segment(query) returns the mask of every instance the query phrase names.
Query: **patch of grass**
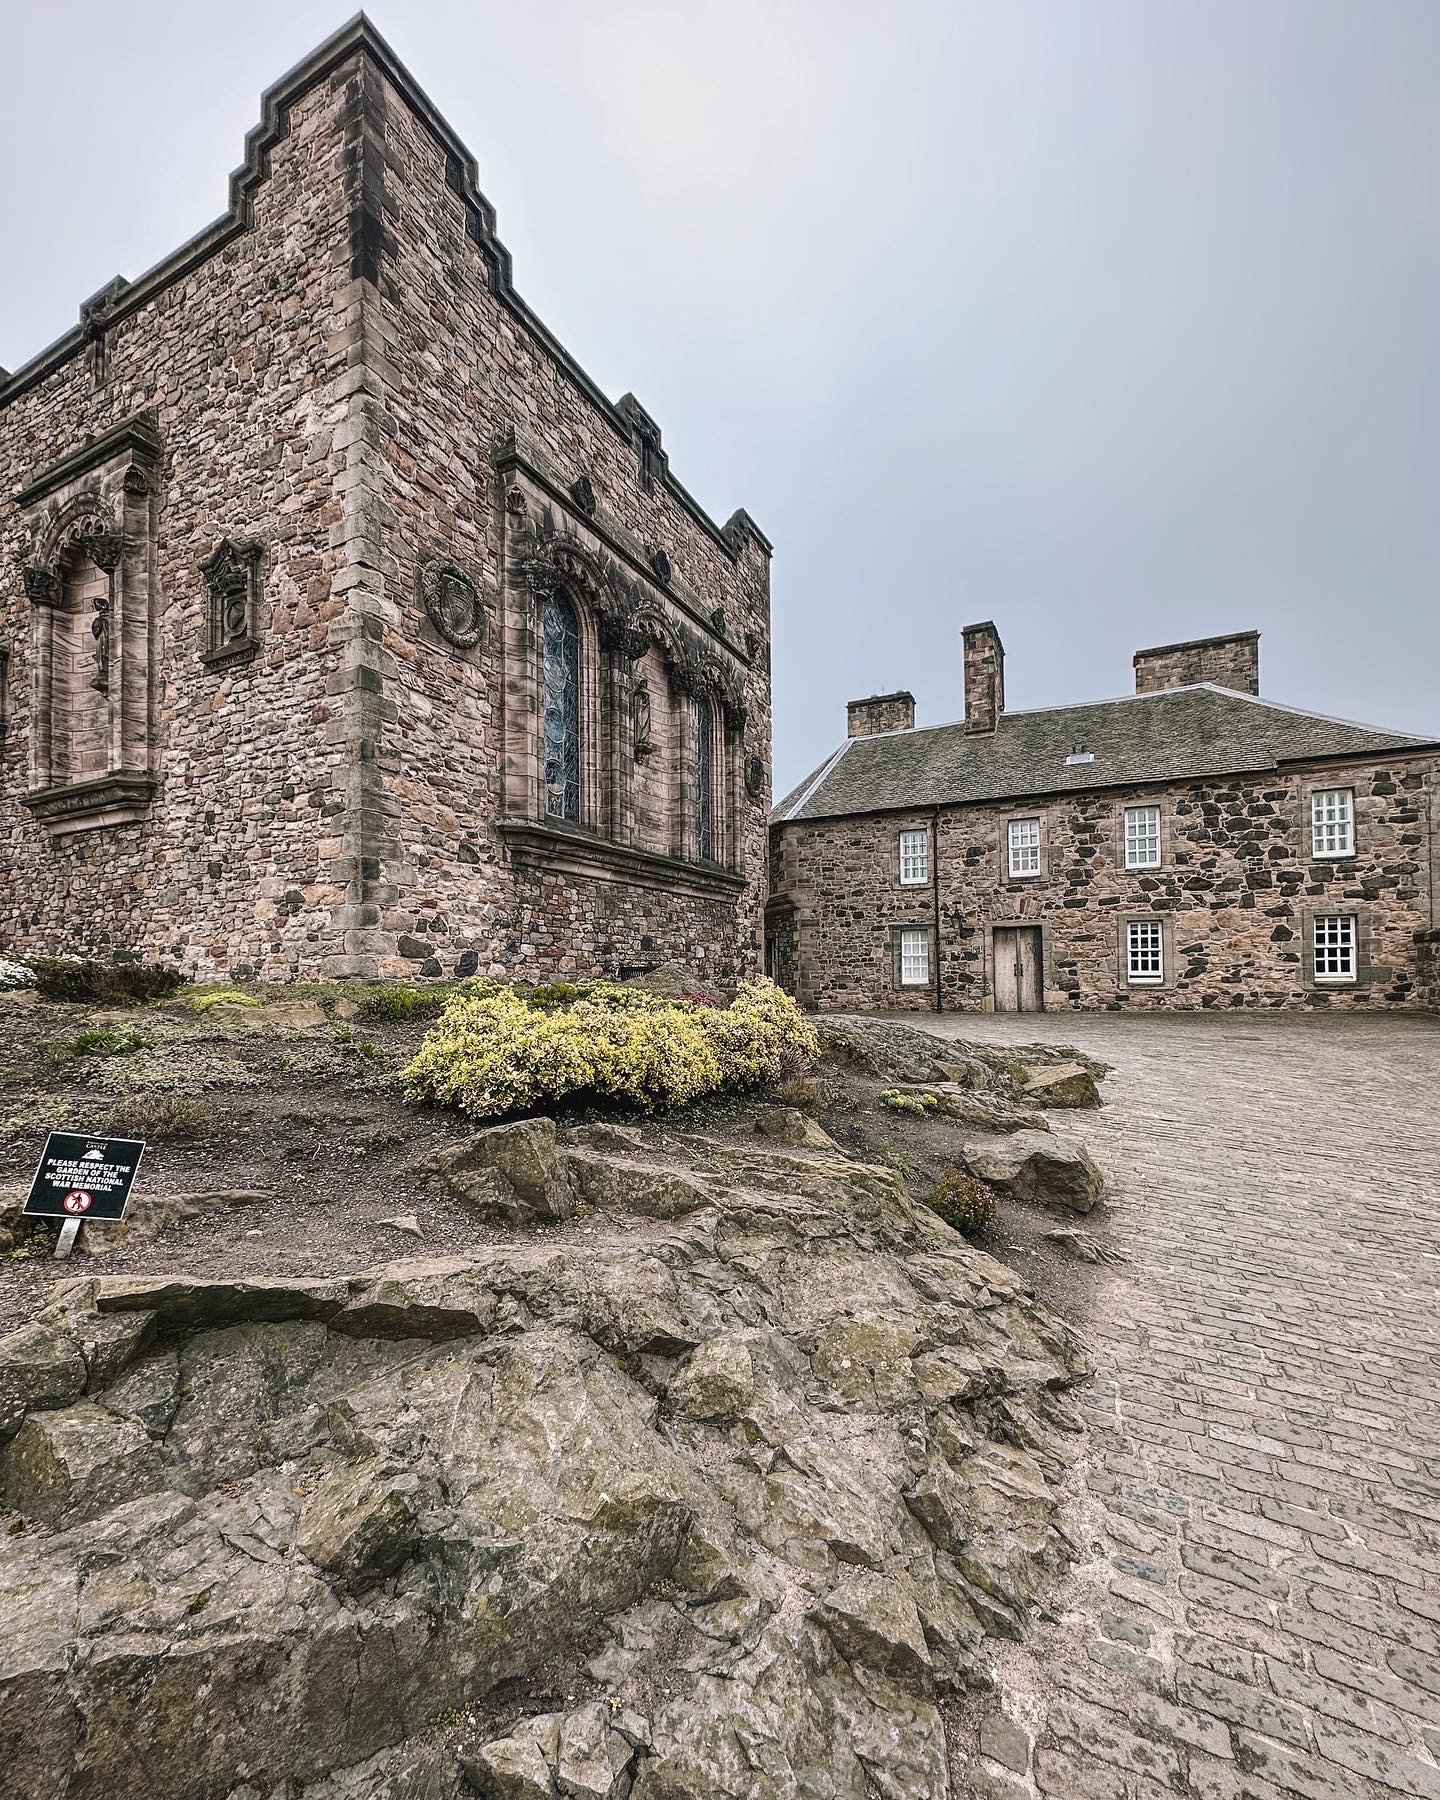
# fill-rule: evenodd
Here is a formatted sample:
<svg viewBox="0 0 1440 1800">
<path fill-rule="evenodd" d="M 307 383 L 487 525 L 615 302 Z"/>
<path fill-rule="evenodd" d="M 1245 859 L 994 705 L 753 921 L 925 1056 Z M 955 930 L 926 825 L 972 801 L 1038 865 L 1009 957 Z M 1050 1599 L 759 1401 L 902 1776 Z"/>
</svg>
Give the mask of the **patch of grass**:
<svg viewBox="0 0 1440 1800">
<path fill-rule="evenodd" d="M 213 1108 L 199 1099 L 172 1093 L 151 1092 L 131 1095 L 117 1102 L 111 1111 L 107 1122 L 108 1128 L 114 1135 L 143 1139 L 184 1138 L 195 1139 L 208 1135 L 213 1119 Z"/>
<path fill-rule="evenodd" d="M 66 1002 L 97 1002 L 109 1005 L 137 1005 L 171 997 L 188 983 L 189 978 L 179 970 L 159 965 L 109 964 L 93 961 L 43 957 L 30 959 L 41 998 Z"/>
<path fill-rule="evenodd" d="M 915 1177 L 919 1172 L 919 1165 L 915 1157 L 900 1149 L 887 1149 L 880 1158 L 884 1165 L 890 1168 L 907 1180 Z"/>
<path fill-rule="evenodd" d="M 456 989 L 450 982 L 422 987 L 399 984 L 379 984 L 362 989 L 356 999 L 359 1017 L 402 1021 L 417 1017 L 437 1016 L 455 995 Z"/>
<path fill-rule="evenodd" d="M 138 1033 L 105 1028 L 95 1028 L 81 1032 L 64 1046 L 62 1054 L 70 1058 L 97 1056 L 127 1055 L 152 1046 L 154 1040 Z"/>
<path fill-rule="evenodd" d="M 996 1195 L 990 1187 L 953 1164 L 946 1164 L 925 1200 L 940 1218 L 967 1237 L 979 1236 L 993 1222 L 997 1211 Z"/>
<path fill-rule="evenodd" d="M 257 998 L 238 990 L 219 990 L 194 994 L 186 1001 L 191 1011 L 202 1015 L 218 1004 L 236 1005 L 248 1008 L 258 1008 L 262 1004 Z"/>
</svg>

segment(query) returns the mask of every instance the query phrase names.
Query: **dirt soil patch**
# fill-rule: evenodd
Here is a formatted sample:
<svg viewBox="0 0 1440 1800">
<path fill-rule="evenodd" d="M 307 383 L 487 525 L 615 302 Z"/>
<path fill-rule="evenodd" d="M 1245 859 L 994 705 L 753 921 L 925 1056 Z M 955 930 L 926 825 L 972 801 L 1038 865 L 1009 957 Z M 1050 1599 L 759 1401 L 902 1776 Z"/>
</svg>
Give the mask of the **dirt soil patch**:
<svg viewBox="0 0 1440 1800">
<path fill-rule="evenodd" d="M 475 1129 L 472 1121 L 403 1099 L 401 1072 L 423 1039 L 428 1019 L 344 1019 L 335 995 L 254 988 L 250 1005 L 223 1003 L 196 1010 L 195 995 L 124 1009 L 46 1002 L 29 993 L 0 995 L 0 1207 L 22 1198 L 51 1128 L 143 1136 L 148 1144 L 129 1215 L 137 1219 L 154 1197 L 248 1190 L 259 1197 L 168 1224 L 155 1237 L 56 1264 L 51 1255 L 56 1228 L 47 1224 L 0 1233 L 0 1333 L 27 1323 L 61 1274 L 339 1275 L 357 1272 L 408 1256 L 456 1255 L 514 1234 L 479 1220 L 463 1201 L 432 1191 L 418 1169 L 442 1145 Z M 920 1201 L 971 1131 L 943 1118 L 895 1114 L 878 1097 L 891 1084 L 827 1060 L 819 1068 L 806 1109 L 846 1151 L 894 1169 Z M 1071 1220 L 1004 1198 L 994 1225 L 976 1243 L 1022 1275 L 1045 1303 L 1072 1321 L 1087 1314 L 1101 1274 L 1046 1243 L 1044 1233 Z M 684 1128 L 753 1144 L 757 1110 L 776 1103 L 778 1095 L 715 1098 L 684 1109 Z M 567 1122 L 627 1116 L 580 1107 L 558 1114 Z M 408 1214 L 418 1218 L 421 1239 L 384 1222 Z M 1104 1241 L 1104 1209 L 1085 1220 L 1086 1232 Z M 639 1120 L 658 1143 L 661 1122 Z M 1051 1122 L 1064 1135 L 1064 1114 Z"/>
</svg>

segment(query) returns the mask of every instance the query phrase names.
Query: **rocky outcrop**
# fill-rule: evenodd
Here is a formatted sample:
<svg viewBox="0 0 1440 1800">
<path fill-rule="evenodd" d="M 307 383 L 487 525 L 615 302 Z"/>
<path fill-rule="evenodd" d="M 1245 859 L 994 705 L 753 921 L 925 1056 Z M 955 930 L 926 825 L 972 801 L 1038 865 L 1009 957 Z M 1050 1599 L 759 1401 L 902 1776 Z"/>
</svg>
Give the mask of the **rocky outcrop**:
<svg viewBox="0 0 1440 1800">
<path fill-rule="evenodd" d="M 437 1153 L 420 1167 L 420 1175 L 440 1188 L 470 1203 L 480 1213 L 499 1222 L 520 1225 L 563 1220 L 573 1212 L 573 1196 L 559 1159 L 555 1122 L 546 1118 L 533 1118 L 487 1128 Z"/>
<path fill-rule="evenodd" d="M 757 1136 L 801 1147 L 828 1152 L 838 1152 L 838 1147 L 828 1133 L 813 1119 L 796 1107 L 757 1107 L 753 1128 Z"/>
<path fill-rule="evenodd" d="M 1108 1071 L 1108 1066 L 1075 1050 L 1053 1045 L 997 1046 L 944 1037 L 895 1022 L 868 1018 L 828 1017 L 815 1020 L 822 1056 L 846 1067 L 902 1087 L 942 1083 L 1021 1106 L 1097 1106 L 1101 1103 L 1097 1083 Z"/>
<path fill-rule="evenodd" d="M 950 1080 L 926 1083 L 897 1083 L 892 1091 L 913 1096 L 927 1096 L 935 1102 L 934 1110 L 938 1115 L 978 1129 L 1004 1132 L 1019 1131 L 1049 1131 L 1049 1126 L 1043 1115 L 1032 1108 L 1022 1107 L 998 1092 L 972 1088 Z"/>
<path fill-rule="evenodd" d="M 940 1699 L 983 1678 L 987 1638 L 1022 1633 L 1037 1589 L 1067 1557 L 1054 1506 L 1079 1350 L 1011 1275 L 909 1200 L 893 1174 L 818 1148 L 673 1135 L 612 1148 L 549 1132 L 488 1146 L 444 1178 L 483 1173 L 549 1208 L 543 1237 L 524 1229 L 467 1256 L 410 1259 L 351 1276 L 71 1279 L 31 1325 L 0 1342 L 0 1499 L 23 1523 L 0 1543 L 0 1789 L 36 1800 L 456 1800 L 475 1793 L 513 1800 L 871 1799 L 950 1794 Z"/>
<path fill-rule="evenodd" d="M 1005 1137 L 966 1144 L 962 1157 L 966 1168 L 973 1175 L 993 1187 L 1018 1198 L 1071 1212 L 1087 1213 L 1098 1203 L 1104 1188 L 1102 1173 L 1084 1148 L 1064 1141 L 1051 1134 L 1024 1131 Z"/>
</svg>

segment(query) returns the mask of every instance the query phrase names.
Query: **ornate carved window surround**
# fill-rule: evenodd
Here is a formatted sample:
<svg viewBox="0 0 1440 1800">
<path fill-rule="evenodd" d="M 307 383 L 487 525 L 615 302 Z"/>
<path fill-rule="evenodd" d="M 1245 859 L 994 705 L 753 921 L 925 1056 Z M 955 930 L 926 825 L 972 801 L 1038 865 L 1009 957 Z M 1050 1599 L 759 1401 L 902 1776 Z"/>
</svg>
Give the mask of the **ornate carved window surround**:
<svg viewBox="0 0 1440 1800">
<path fill-rule="evenodd" d="M 550 503 L 551 486 L 538 491 L 518 470 L 505 492 L 503 613 L 505 814 L 514 822 L 549 817 L 555 825 L 580 827 L 597 841 L 674 860 L 683 868 L 705 863 L 727 874 L 739 869 L 744 837 L 737 825 L 744 808 L 743 728 L 746 717 L 745 665 L 692 621 L 647 567 L 611 554 L 604 538 L 571 510 Z M 545 786 L 556 751 L 539 729 L 546 714 L 545 623 L 550 596 L 563 593 L 575 622 L 578 651 L 578 805 L 563 812 L 546 799 Z M 663 709 L 671 729 L 654 736 L 645 719 L 654 665 L 647 678 L 637 670 L 654 648 L 664 673 Z M 703 731 L 709 747 L 709 832 L 702 841 L 699 745 Z M 663 749 L 667 774 L 658 775 L 654 759 Z"/>
<path fill-rule="evenodd" d="M 29 541 L 22 575 L 30 614 L 30 791 L 23 804 L 56 836 L 129 822 L 142 818 L 157 784 L 150 724 L 151 692 L 150 647 L 155 561 L 156 491 L 163 446 L 150 416 L 136 414 L 51 465 L 28 482 L 18 496 Z"/>
<path fill-rule="evenodd" d="M 653 563 L 654 548 L 647 549 L 603 509 L 591 490 L 592 508 L 588 511 L 577 502 L 572 486 L 539 449 L 511 428 L 503 433 L 493 448 L 493 463 L 505 486 L 507 477 L 518 472 L 538 491 L 536 497 L 555 505 L 600 540 L 610 552 L 626 564 L 632 574 L 654 583 L 657 573 Z M 669 600 L 709 637 L 744 664 L 754 660 L 754 652 L 732 640 L 716 621 L 714 608 L 704 607 L 672 569 L 663 588 Z"/>
</svg>

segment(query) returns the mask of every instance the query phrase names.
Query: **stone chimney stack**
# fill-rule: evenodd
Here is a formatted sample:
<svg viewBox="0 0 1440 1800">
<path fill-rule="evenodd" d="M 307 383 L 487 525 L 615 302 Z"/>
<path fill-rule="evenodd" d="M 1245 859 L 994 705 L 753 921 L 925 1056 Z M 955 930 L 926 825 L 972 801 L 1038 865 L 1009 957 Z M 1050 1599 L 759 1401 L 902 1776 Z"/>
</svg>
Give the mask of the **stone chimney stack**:
<svg viewBox="0 0 1440 1800">
<path fill-rule="evenodd" d="M 965 724 L 966 733 L 993 733 L 1004 710 L 1004 657 L 1003 644 L 993 623 L 987 621 L 966 627 L 963 631 Z"/>
<path fill-rule="evenodd" d="M 911 729 L 915 722 L 915 698 L 909 691 L 901 690 L 849 702 L 847 708 L 847 737 L 853 738 Z"/>
<path fill-rule="evenodd" d="M 1134 658 L 1136 694 L 1147 694 L 1181 686 L 1210 683 L 1258 697 L 1258 630 L 1200 639 L 1136 651 Z"/>
</svg>

